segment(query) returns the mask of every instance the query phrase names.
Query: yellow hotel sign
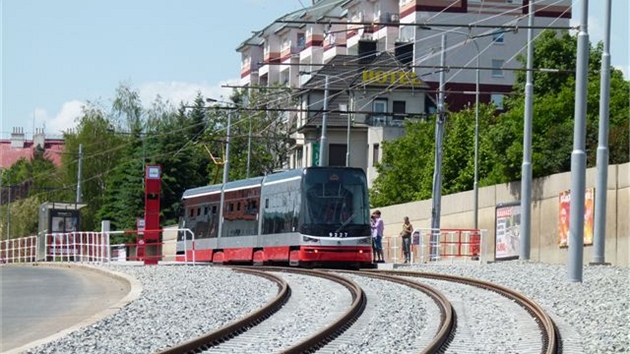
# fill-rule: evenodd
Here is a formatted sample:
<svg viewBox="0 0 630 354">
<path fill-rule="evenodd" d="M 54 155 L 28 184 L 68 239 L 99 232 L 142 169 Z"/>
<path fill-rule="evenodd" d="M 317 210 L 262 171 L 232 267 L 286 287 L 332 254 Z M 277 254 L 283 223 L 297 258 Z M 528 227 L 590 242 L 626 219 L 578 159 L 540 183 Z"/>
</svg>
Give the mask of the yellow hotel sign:
<svg viewBox="0 0 630 354">
<path fill-rule="evenodd" d="M 379 71 L 365 70 L 362 74 L 362 83 L 368 85 L 388 85 L 411 86 L 422 85 L 425 83 L 418 78 L 414 72 L 394 71 L 396 72 L 384 71 Z"/>
</svg>

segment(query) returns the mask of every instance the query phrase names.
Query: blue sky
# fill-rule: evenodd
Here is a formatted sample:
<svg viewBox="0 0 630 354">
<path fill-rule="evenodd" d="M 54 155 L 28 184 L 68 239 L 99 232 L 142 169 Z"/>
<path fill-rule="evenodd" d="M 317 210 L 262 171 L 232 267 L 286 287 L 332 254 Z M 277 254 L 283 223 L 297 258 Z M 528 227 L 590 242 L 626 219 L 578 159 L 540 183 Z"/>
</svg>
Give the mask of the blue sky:
<svg viewBox="0 0 630 354">
<path fill-rule="evenodd" d="M 114 0 L 0 0 L 2 49 L 1 138 L 8 138 L 13 127 L 23 127 L 29 138 L 35 128 L 45 127 L 47 135 L 58 135 L 62 130 L 74 126 L 73 119 L 81 114 L 81 107 L 86 101 L 99 102 L 109 108 L 116 88 L 123 82 L 138 90 L 144 103 L 149 104 L 158 94 L 175 102 L 190 99 L 199 91 L 206 96 L 217 98 L 230 93 L 220 85 L 237 82 L 240 70 L 240 56 L 234 49 L 255 30 L 261 29 L 280 16 L 309 4 L 310 0 Z M 630 71 L 628 41 L 630 34 L 630 0 L 613 0 L 613 8 L 611 52 L 613 65 L 623 69 L 627 78 Z M 604 0 L 590 0 L 589 19 L 590 40 L 594 42 L 603 38 Z M 580 0 L 575 0 L 572 24 L 579 24 Z"/>
</svg>

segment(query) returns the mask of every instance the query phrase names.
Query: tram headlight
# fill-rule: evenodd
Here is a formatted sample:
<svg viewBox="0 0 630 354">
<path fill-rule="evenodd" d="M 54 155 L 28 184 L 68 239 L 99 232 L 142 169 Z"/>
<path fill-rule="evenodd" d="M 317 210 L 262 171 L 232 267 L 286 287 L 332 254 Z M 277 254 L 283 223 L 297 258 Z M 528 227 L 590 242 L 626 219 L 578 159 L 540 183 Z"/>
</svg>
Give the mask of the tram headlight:
<svg viewBox="0 0 630 354">
<path fill-rule="evenodd" d="M 367 237 L 365 238 L 363 238 L 358 240 L 358 244 L 369 244 L 370 242 L 369 238 Z"/>
</svg>

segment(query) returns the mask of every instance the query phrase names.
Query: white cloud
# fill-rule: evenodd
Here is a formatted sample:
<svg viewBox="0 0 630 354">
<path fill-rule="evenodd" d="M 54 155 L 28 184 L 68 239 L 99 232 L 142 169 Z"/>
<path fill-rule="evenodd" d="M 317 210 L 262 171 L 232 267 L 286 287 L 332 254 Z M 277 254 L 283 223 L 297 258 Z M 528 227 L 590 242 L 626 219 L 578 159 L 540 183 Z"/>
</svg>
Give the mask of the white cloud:
<svg viewBox="0 0 630 354">
<path fill-rule="evenodd" d="M 34 123 L 37 128 L 43 127 L 46 134 L 50 136 L 60 136 L 63 132 L 76 126 L 76 119 L 82 115 L 83 111 L 84 102 L 77 100 L 74 100 L 63 103 L 63 104 L 59 112 L 53 116 L 49 114 L 47 110 L 40 108 L 36 108 L 34 112 Z"/>
<path fill-rule="evenodd" d="M 204 97 L 209 97 L 221 100 L 228 100 L 233 89 L 222 87 L 224 85 L 238 85 L 239 79 L 231 79 L 219 83 L 215 85 L 210 85 L 206 83 L 197 83 L 176 81 L 166 82 L 161 81 L 145 83 L 139 86 L 139 90 L 140 98 L 144 106 L 149 106 L 155 100 L 158 95 L 164 100 L 170 101 L 173 105 L 178 106 L 181 101 L 190 105 L 199 92 Z"/>
<path fill-rule="evenodd" d="M 158 95 L 161 96 L 164 101 L 168 101 L 177 107 L 181 101 L 191 103 L 197 95 L 199 91 L 203 97 L 209 97 L 220 100 L 228 100 L 233 89 L 221 87 L 225 85 L 238 85 L 239 79 L 229 79 L 221 82 L 215 85 L 210 85 L 206 83 L 180 82 L 182 81 L 162 82 L 163 81 L 144 83 L 137 89 L 144 107 L 149 107 L 155 100 Z M 34 109 L 34 126 L 37 128 L 44 128 L 47 135 L 57 137 L 61 136 L 63 132 L 76 127 L 77 120 L 83 113 L 83 109 L 85 102 L 77 100 L 73 100 L 63 103 L 58 113 L 54 114 L 49 113 L 46 109 L 38 108 Z"/>
<path fill-rule="evenodd" d="M 613 67 L 621 71 L 622 71 L 625 80 L 629 80 L 627 79 L 630 78 L 630 65 L 613 65 L 611 64 Z"/>
</svg>

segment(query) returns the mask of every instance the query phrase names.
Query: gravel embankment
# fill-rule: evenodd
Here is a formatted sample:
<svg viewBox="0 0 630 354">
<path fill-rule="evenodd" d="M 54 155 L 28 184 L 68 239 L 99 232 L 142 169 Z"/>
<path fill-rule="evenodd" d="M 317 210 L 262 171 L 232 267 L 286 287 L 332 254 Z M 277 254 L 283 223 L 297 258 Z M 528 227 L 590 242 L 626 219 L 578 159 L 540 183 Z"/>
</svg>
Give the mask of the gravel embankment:
<svg viewBox="0 0 630 354">
<path fill-rule="evenodd" d="M 630 353 L 630 268 L 609 266 L 585 266 L 582 283 L 568 282 L 567 266 L 553 265 L 531 262 L 511 261 L 480 265 L 443 265 L 417 266 L 424 271 L 428 271 L 475 278 L 485 280 L 517 290 L 538 302 L 554 319 L 560 328 L 565 344 L 565 353 Z"/>
<path fill-rule="evenodd" d="M 139 298 L 115 314 L 63 338 L 28 351 L 29 353 L 150 353 L 174 343 L 180 342 L 219 327 L 260 307 L 277 294 L 277 288 L 268 280 L 216 267 L 174 267 L 161 265 L 148 267 L 110 267 L 109 269 L 131 275 L 141 282 L 143 290 Z M 556 319 L 566 340 L 565 353 L 630 353 L 630 267 L 585 266 L 583 283 L 568 283 L 566 266 L 514 261 L 491 264 L 436 264 L 412 266 L 404 268 L 471 277 L 491 281 L 517 290 L 534 299 Z M 387 320 L 393 323 L 400 321 L 400 310 L 396 300 L 401 294 L 381 297 L 379 313 L 391 315 Z M 381 335 L 383 339 L 390 338 L 390 326 L 384 326 L 381 321 L 374 321 L 375 329 L 363 329 L 371 335 Z M 406 352 L 402 348 L 388 348 L 393 352 Z M 500 323 L 488 322 L 487 326 L 500 326 Z M 378 284 L 371 282 L 370 287 L 372 292 Z M 310 315 L 302 312 L 301 317 Z M 313 311 L 320 311 L 315 305 Z"/>
<path fill-rule="evenodd" d="M 176 343 L 180 343 L 227 324 L 254 311 L 277 295 L 278 287 L 270 281 L 256 276 L 234 272 L 226 268 L 199 266 L 195 267 L 177 266 L 113 266 L 105 268 L 113 271 L 125 273 L 139 280 L 143 288 L 139 298 L 113 315 L 55 341 L 28 351 L 27 353 L 106 353 L 129 354 L 152 353 Z"/>
</svg>

